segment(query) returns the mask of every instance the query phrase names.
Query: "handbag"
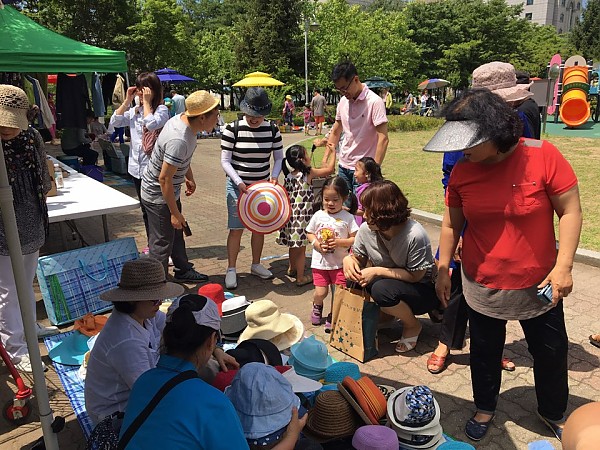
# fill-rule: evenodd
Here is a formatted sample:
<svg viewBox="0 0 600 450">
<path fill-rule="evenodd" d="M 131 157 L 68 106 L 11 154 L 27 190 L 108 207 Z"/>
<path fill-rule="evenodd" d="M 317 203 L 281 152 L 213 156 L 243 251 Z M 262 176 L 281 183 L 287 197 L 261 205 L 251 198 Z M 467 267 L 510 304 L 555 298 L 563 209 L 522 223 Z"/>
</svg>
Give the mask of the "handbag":
<svg viewBox="0 0 600 450">
<path fill-rule="evenodd" d="M 94 246 L 86 247 L 39 258 L 36 273 L 48 317 L 52 324 L 59 325 L 72 322 L 84 316 L 88 313 L 100 313 L 112 309 L 111 303 L 100 300 L 99 294 L 115 287 L 119 281 L 124 262 L 139 258 L 137 247 L 134 238 L 130 237 L 112 241 Z"/>
<path fill-rule="evenodd" d="M 332 313 L 332 326 L 329 345 L 341 351 L 347 355 L 361 362 L 366 362 L 378 354 L 377 326 L 379 319 L 379 306 L 370 300 L 370 297 L 365 290 L 336 285 Z"/>
<path fill-rule="evenodd" d="M 153 130 L 149 130 L 143 125 L 142 136 L 142 149 L 144 153 L 148 156 L 150 156 L 153 150 L 157 140 L 162 128 Z"/>
</svg>

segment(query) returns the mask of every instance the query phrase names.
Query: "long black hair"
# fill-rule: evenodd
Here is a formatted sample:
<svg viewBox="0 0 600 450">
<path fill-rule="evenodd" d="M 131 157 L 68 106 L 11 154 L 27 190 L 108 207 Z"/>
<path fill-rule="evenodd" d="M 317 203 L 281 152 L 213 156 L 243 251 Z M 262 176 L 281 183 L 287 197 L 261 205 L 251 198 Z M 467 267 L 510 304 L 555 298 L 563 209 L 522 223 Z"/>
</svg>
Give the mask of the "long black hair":
<svg viewBox="0 0 600 450">
<path fill-rule="evenodd" d="M 341 176 L 333 175 L 326 179 L 320 192 L 315 197 L 313 204 L 313 212 L 323 209 L 323 191 L 327 188 L 334 189 L 341 198 L 348 199 L 350 203 L 348 209 L 351 214 L 355 214 L 358 208 L 358 203 L 356 195 L 350 191 L 346 182 Z"/>
<path fill-rule="evenodd" d="M 300 145 L 292 145 L 286 150 L 286 154 L 282 166 L 282 170 L 286 176 L 295 169 L 306 175 L 310 174 L 311 166 L 306 166 L 303 160 L 306 158 L 307 152 L 306 148 Z"/>
<path fill-rule="evenodd" d="M 378 181 L 382 181 L 384 179 L 381 171 L 381 167 L 373 158 L 369 157 L 362 157 L 358 162 L 363 164 L 367 178 L 369 183 Z"/>
<path fill-rule="evenodd" d="M 138 89 L 142 89 L 144 87 L 149 87 L 152 91 L 153 94 L 151 106 L 152 111 L 155 112 L 158 107 L 163 101 L 163 89 L 160 80 L 157 75 L 153 72 L 144 72 L 139 74 L 136 80 L 135 84 Z"/>
</svg>

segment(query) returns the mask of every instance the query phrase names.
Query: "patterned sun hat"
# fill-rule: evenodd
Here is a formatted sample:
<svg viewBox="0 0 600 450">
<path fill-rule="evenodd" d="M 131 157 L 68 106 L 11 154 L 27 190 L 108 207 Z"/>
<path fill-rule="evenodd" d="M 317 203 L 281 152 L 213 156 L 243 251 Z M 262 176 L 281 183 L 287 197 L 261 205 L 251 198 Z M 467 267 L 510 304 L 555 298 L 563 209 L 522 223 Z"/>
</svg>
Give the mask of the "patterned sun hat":
<svg viewBox="0 0 600 450">
<path fill-rule="evenodd" d="M 0 84 L 0 127 L 18 128 L 22 130 L 27 130 L 29 125 L 27 118 L 27 112 L 30 106 L 27 96 L 23 90 L 17 87 L 10 85 Z"/>
</svg>

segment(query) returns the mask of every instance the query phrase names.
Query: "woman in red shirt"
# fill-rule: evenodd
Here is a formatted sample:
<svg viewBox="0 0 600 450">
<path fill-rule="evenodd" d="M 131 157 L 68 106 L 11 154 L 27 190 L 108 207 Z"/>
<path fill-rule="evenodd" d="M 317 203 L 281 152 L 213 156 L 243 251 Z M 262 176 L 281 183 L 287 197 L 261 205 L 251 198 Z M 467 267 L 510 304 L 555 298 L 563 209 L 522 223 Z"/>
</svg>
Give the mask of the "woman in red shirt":
<svg viewBox="0 0 600 450">
<path fill-rule="evenodd" d="M 550 142 L 521 138 L 522 124 L 517 114 L 498 96 L 485 89 L 474 89 L 449 104 L 445 113 L 447 121 L 426 146 L 424 150 L 442 152 L 463 150 L 465 158 L 456 164 L 450 178 L 446 196 L 446 208 L 440 238 L 440 260 L 436 291 L 443 304 L 448 302 L 450 290 L 449 264 L 465 223 L 462 252 L 462 278 L 465 297 L 468 305 L 471 339 L 471 374 L 476 413 L 467 423 L 465 432 L 473 441 L 483 438 L 494 416 L 501 383 L 501 363 L 507 320 L 519 320 L 534 362 L 534 373 L 539 416 L 560 440 L 568 396 L 567 359 L 568 340 L 565 328 L 562 299 L 571 292 L 573 259 L 579 241 L 582 219 L 577 179 L 570 165 Z M 545 302 L 538 297 L 538 289 L 551 284 L 551 298 Z M 554 212 L 559 217 L 559 248 L 557 253 L 553 222 Z"/>
</svg>

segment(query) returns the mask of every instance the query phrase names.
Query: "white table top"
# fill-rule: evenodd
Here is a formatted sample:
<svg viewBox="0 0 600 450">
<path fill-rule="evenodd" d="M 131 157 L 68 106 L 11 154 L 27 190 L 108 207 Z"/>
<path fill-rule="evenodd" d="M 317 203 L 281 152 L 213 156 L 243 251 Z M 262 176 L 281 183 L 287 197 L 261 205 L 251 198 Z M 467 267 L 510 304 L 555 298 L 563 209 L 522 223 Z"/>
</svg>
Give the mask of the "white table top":
<svg viewBox="0 0 600 450">
<path fill-rule="evenodd" d="M 76 171 L 50 156 L 54 164 L 58 163 L 63 169 L 69 172 L 69 176 L 64 179 L 64 188 L 58 190 L 57 196 L 47 197 L 48 210 L 50 223 L 76 219 L 132 210 L 140 206 L 138 200 Z"/>
</svg>

